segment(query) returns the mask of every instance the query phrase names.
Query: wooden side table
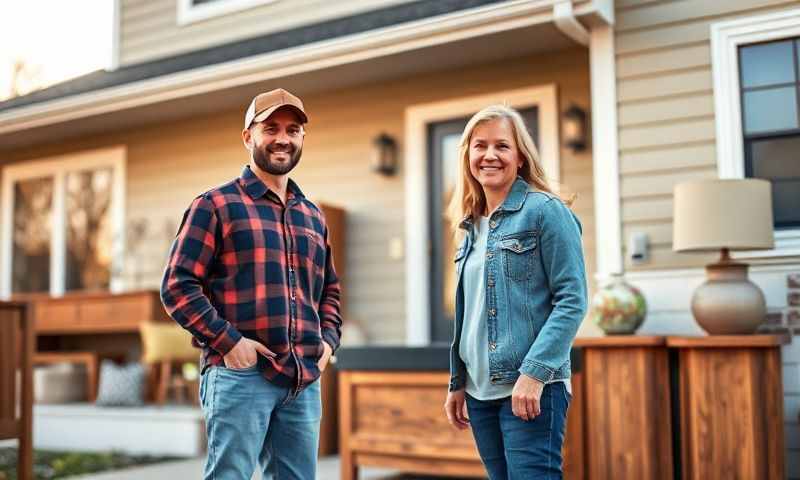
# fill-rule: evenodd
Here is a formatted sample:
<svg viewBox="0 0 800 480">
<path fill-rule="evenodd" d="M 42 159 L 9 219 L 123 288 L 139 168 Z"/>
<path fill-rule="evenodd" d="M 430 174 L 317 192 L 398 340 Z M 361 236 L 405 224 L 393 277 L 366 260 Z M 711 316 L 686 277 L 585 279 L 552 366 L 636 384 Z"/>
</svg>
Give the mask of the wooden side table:
<svg viewBox="0 0 800 480">
<path fill-rule="evenodd" d="M 665 336 L 633 336 L 627 335 L 576 339 L 574 346 L 583 350 L 583 372 L 585 456 L 586 476 L 590 479 L 632 479 L 672 480 L 673 474 L 669 359 Z"/>
<path fill-rule="evenodd" d="M 680 423 L 675 427 L 680 429 L 682 478 L 686 480 L 761 479 L 784 479 L 783 390 L 782 386 L 780 346 L 789 342 L 789 337 L 780 335 L 738 335 L 733 336 L 683 337 L 667 337 L 668 348 L 678 350 L 679 373 Z"/>
</svg>

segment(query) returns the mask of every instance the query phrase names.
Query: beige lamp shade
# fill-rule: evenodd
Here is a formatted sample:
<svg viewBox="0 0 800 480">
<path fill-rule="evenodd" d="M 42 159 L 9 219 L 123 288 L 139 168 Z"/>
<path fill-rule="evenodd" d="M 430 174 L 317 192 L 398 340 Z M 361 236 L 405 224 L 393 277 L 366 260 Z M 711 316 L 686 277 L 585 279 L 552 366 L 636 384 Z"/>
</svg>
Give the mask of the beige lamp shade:
<svg viewBox="0 0 800 480">
<path fill-rule="evenodd" d="M 674 190 L 674 200 L 673 251 L 696 251 L 728 249 L 737 250 L 769 249 L 774 247 L 771 187 L 769 181 L 758 179 L 715 179 L 685 182 L 677 185 Z"/>
</svg>

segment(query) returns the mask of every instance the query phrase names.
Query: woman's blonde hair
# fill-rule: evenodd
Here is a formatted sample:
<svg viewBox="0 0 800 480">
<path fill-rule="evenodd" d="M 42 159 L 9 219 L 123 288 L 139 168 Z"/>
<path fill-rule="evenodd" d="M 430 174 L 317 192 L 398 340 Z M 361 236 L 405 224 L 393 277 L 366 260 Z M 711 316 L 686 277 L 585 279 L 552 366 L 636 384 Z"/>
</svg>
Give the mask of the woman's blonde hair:
<svg viewBox="0 0 800 480">
<path fill-rule="evenodd" d="M 448 214 L 454 233 L 458 235 L 458 228 L 465 216 L 475 220 L 486 212 L 486 200 L 481 184 L 472 176 L 469 165 L 469 146 L 472 135 L 476 127 L 486 122 L 501 119 L 505 119 L 509 121 L 514 135 L 514 139 L 523 162 L 518 174 L 530 185 L 541 191 L 557 195 L 549 185 L 539 157 L 538 151 L 528 131 L 521 115 L 514 109 L 505 105 L 496 104 L 488 106 L 477 113 L 469 120 L 461 137 L 459 147 L 459 160 L 457 169 L 459 173 L 448 209 Z M 574 200 L 574 196 L 567 199 L 561 198 L 568 207 Z"/>
</svg>

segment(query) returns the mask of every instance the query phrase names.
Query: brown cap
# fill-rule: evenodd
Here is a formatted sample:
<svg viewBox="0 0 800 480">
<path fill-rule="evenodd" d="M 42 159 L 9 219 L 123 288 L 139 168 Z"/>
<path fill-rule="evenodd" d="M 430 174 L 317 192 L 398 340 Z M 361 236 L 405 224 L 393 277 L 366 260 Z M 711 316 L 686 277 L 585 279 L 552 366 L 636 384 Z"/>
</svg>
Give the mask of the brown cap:
<svg viewBox="0 0 800 480">
<path fill-rule="evenodd" d="M 288 107 L 294 110 L 298 115 L 302 123 L 307 123 L 308 119 L 301 100 L 286 90 L 280 88 L 268 92 L 262 93 L 256 96 L 249 105 L 245 115 L 245 128 L 249 128 L 252 123 L 264 121 L 273 113 L 281 107 Z"/>
</svg>

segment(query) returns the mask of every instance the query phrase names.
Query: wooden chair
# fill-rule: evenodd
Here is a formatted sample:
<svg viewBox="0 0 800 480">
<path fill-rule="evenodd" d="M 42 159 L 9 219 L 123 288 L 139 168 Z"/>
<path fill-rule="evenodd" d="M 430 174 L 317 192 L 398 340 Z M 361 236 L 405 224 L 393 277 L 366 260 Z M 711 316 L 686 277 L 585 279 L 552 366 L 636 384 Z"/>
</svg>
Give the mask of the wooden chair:
<svg viewBox="0 0 800 480">
<path fill-rule="evenodd" d="M 0 439 L 19 439 L 17 475 L 20 480 L 29 480 L 33 478 L 32 406 L 33 401 L 32 357 L 34 349 L 34 330 L 32 308 L 27 304 L 16 302 L 0 302 Z M 18 383 L 18 371 L 20 379 Z"/>
</svg>

